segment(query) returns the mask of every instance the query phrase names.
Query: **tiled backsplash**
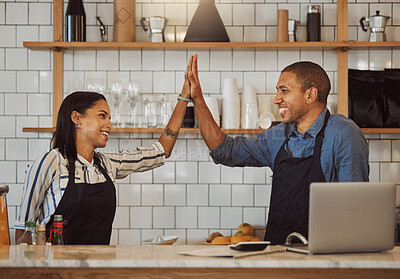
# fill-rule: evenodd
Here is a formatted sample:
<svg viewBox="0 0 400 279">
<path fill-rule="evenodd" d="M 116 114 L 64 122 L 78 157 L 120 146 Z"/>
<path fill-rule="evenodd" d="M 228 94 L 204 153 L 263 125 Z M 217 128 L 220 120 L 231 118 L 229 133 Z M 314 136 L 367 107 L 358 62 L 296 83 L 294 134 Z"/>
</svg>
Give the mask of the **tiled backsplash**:
<svg viewBox="0 0 400 279">
<path fill-rule="evenodd" d="M 212 231 L 219 231 L 223 234 L 232 234 L 240 223 L 247 222 L 255 226 L 257 235 L 262 238 L 267 217 L 272 174 L 270 168 L 231 168 L 213 164 L 208 154 L 208 149 L 198 134 L 181 134 L 172 155 L 163 167 L 148 172 L 135 174 L 117 182 L 118 204 L 112 238 L 112 244 L 140 244 L 142 240 L 159 235 L 179 235 L 179 244 L 190 244 L 201 243 Z M 13 227 L 23 185 L 27 166 L 49 147 L 51 135 L 44 133 L 22 133 L 22 127 L 50 127 L 52 123 L 51 109 L 52 101 L 52 56 L 50 51 L 31 51 L 22 46 L 22 41 L 52 41 L 52 2 L 48 0 L 24 0 L 8 1 L 0 0 L 0 182 L 11 186 L 7 197 L 10 223 Z M 281 69 L 290 63 L 300 60 L 310 60 L 323 65 L 330 77 L 333 85 L 332 96 L 336 94 L 336 74 L 337 68 L 335 51 L 235 51 L 217 50 L 183 51 L 168 50 L 102 51 L 65 52 L 65 92 L 77 89 L 82 89 L 87 78 L 104 78 L 108 84 L 117 79 L 127 83 L 130 79 L 139 82 L 143 92 L 175 94 L 180 91 L 188 57 L 191 53 L 199 53 L 200 77 L 204 94 L 220 97 L 224 78 L 237 77 L 239 88 L 251 83 L 255 86 L 258 94 L 274 94 L 277 80 Z M 336 31 L 336 5 L 335 1 L 257 0 L 221 0 L 216 4 L 232 41 L 276 41 L 276 9 L 289 9 L 289 17 L 300 21 L 297 36 L 299 41 L 306 41 L 305 7 L 310 3 L 322 5 L 322 40 L 334 42 Z M 168 41 L 182 41 L 198 3 L 192 0 L 150 1 L 136 1 L 137 41 L 147 41 L 147 36 L 138 24 L 141 16 L 164 16 L 168 19 L 166 37 Z M 400 134 L 383 134 L 379 135 L 366 135 L 370 145 L 370 180 L 375 181 L 396 181 L 400 186 Z M 378 8 L 383 15 L 391 16 L 387 30 L 388 40 L 400 40 L 400 3 L 396 1 L 349 1 L 349 40 L 367 41 L 368 33 L 362 31 L 358 22 L 361 16 L 373 15 Z M 400 68 L 400 50 L 350 50 L 349 55 L 349 68 L 364 69 Z M 87 41 L 100 41 L 100 33 L 94 17 L 98 14 L 109 30 L 109 39 L 112 40 L 113 1 L 84 0 L 88 26 Z M 106 150 L 133 149 L 137 146 L 149 144 L 158 139 L 159 134 L 112 134 Z"/>
</svg>

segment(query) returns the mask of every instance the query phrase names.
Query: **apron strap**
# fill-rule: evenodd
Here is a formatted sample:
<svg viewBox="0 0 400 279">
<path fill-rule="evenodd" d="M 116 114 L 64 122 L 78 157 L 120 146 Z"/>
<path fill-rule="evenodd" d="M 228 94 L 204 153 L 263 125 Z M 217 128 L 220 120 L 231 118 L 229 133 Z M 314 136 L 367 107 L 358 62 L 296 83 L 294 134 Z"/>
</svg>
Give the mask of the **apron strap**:
<svg viewBox="0 0 400 279">
<path fill-rule="evenodd" d="M 315 141 L 314 152 L 313 154 L 316 155 L 320 156 L 321 155 L 321 151 L 322 143 L 324 138 L 324 134 L 327 124 L 328 121 L 331 115 L 328 109 L 327 109 L 324 121 L 324 125 L 321 129 L 319 133 L 318 133 Z"/>
</svg>

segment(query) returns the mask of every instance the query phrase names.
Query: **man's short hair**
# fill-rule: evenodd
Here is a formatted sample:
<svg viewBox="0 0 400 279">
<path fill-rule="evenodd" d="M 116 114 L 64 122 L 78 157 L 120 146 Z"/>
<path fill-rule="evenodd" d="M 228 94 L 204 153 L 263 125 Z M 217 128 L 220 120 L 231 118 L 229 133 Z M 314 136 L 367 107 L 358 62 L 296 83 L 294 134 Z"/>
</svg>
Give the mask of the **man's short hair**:
<svg viewBox="0 0 400 279">
<path fill-rule="evenodd" d="M 312 87 L 316 87 L 318 90 L 318 101 L 327 104 L 327 98 L 331 88 L 329 77 L 323 68 L 317 64 L 312 62 L 306 61 L 300 61 L 302 62 L 297 62 L 290 65 L 284 68 L 281 72 L 290 72 L 296 74 L 297 80 L 301 86 L 302 90 L 304 91 Z"/>
</svg>

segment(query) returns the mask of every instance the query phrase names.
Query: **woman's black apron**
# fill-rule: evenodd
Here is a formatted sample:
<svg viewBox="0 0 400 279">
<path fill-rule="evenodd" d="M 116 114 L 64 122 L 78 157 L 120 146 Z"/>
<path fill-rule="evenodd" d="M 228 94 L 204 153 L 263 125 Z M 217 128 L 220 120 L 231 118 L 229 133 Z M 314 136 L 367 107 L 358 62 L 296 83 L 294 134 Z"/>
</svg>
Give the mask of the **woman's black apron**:
<svg viewBox="0 0 400 279">
<path fill-rule="evenodd" d="M 64 240 L 65 244 L 84 245 L 94 244 L 105 245 L 109 245 L 112 231 L 112 224 L 114 219 L 116 207 L 116 193 L 115 186 L 95 155 L 93 160 L 107 180 L 104 182 L 92 184 L 82 183 L 75 183 L 75 161 L 69 161 L 69 181 L 60 202 L 46 227 L 46 238 L 49 239 L 50 234 L 53 223 L 53 215 L 63 215 L 64 225 Z"/>
<path fill-rule="evenodd" d="M 304 158 L 294 158 L 289 156 L 285 149 L 289 140 L 289 136 L 285 141 L 281 147 L 275 159 L 272 186 L 271 198 L 267 225 L 264 239 L 269 241 L 273 244 L 284 244 L 287 236 L 293 232 L 297 232 L 308 238 L 309 194 L 310 184 L 313 182 L 326 182 L 325 177 L 322 170 L 320 160 L 322 143 L 327 122 L 330 116 L 328 109 L 324 121 L 324 125 L 316 137 L 313 154 Z"/>
</svg>

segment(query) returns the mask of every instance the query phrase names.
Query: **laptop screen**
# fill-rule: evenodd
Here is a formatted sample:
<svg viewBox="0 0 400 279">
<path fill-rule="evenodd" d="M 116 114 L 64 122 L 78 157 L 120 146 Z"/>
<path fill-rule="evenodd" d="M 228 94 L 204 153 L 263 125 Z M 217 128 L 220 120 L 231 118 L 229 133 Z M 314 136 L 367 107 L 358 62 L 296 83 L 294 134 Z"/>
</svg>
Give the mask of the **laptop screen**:
<svg viewBox="0 0 400 279">
<path fill-rule="evenodd" d="M 389 182 L 340 182 L 336 183 L 311 183 L 310 188 L 309 235 L 309 253 L 331 253 L 354 252 L 381 251 L 388 250 L 394 248 L 395 218 L 395 210 L 396 188 L 395 183 Z"/>
</svg>

